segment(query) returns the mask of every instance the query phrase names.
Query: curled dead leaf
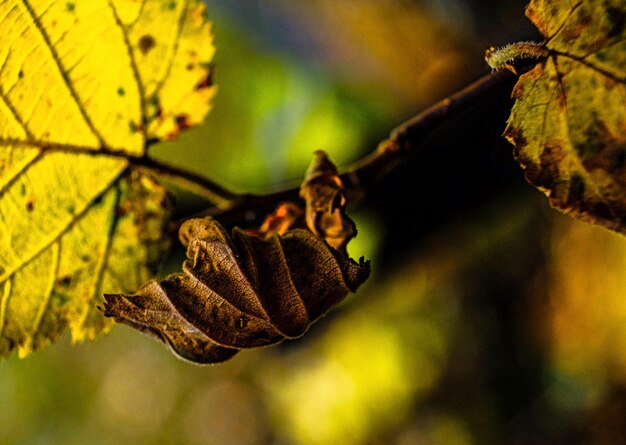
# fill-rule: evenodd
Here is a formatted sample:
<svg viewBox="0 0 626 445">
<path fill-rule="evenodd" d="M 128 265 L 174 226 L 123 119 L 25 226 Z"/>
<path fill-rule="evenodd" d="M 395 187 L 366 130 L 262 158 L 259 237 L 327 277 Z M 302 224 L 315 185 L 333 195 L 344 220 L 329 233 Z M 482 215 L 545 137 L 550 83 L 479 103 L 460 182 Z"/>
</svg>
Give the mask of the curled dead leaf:
<svg viewBox="0 0 626 445">
<path fill-rule="evenodd" d="M 300 189 L 300 195 L 306 202 L 305 218 L 307 226 L 312 232 L 321 237 L 330 245 L 336 249 L 344 251 L 347 244 L 357 233 L 355 223 L 344 213 L 347 202 L 344 188 L 336 167 L 328 158 L 325 152 L 319 150 L 315 152 L 315 157 L 305 176 L 305 179 Z"/>
<path fill-rule="evenodd" d="M 357 233 L 354 224 L 344 213 L 346 201 L 342 194 L 340 182 L 335 182 L 336 170 L 323 153 L 318 155 L 302 187 L 307 201 L 306 218 L 317 231 L 294 227 L 303 214 L 292 204 L 283 204 L 259 231 L 252 232 L 234 228 L 230 234 L 215 220 L 208 218 L 190 219 L 181 226 L 178 237 L 187 250 L 187 259 L 183 264 L 183 273 L 173 274 L 159 282 L 150 281 L 131 296 L 116 294 L 105 295 L 104 314 L 160 339 L 182 358 L 199 363 L 215 363 L 230 359 L 239 349 L 261 347 L 303 335 L 310 325 L 361 285 L 369 275 L 369 262 L 361 258 L 358 263 L 348 256 L 344 245 Z M 339 240 L 337 249 L 326 239 Z"/>
<path fill-rule="evenodd" d="M 264 239 L 235 228 L 230 236 L 218 222 L 209 218 L 188 220 L 180 229 L 181 241 L 187 245 L 187 259 L 183 265 L 184 273 L 171 275 L 159 283 L 152 281 L 140 288 L 134 296 L 106 295 L 105 315 L 155 336 L 166 343 L 182 358 L 201 363 L 221 362 L 231 357 L 239 349 L 265 346 L 301 336 L 310 325 L 361 285 L 369 275 L 369 263 L 362 259 L 357 263 L 345 254 L 332 248 L 313 234 L 303 229 L 290 230 L 281 236 L 274 234 Z"/>
</svg>

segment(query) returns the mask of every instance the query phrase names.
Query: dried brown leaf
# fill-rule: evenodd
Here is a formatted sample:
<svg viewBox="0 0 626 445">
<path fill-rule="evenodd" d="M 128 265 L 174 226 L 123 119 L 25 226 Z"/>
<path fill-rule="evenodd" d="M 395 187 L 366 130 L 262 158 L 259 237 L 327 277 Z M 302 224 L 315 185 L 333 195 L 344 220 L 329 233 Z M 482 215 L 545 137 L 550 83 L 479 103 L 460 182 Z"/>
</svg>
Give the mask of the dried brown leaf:
<svg viewBox="0 0 626 445">
<path fill-rule="evenodd" d="M 140 288 L 134 296 L 106 295 L 105 315 L 155 336 L 166 343 L 182 358 L 201 363 L 219 362 L 230 358 L 238 349 L 260 347 L 301 336 L 309 326 L 361 285 L 369 275 L 369 263 L 362 260 L 358 263 L 306 230 L 294 229 L 281 236 L 275 234 L 263 239 L 235 228 L 231 237 L 217 221 L 210 219 L 190 219 L 181 228 L 181 238 L 187 246 L 187 259 L 183 265 L 184 273 L 171 275 L 159 283 L 152 281 Z"/>
<path fill-rule="evenodd" d="M 311 230 L 293 227 L 302 217 L 302 210 L 293 204 L 285 203 L 271 216 L 257 233 L 234 228 L 231 235 L 215 220 L 208 218 L 187 220 L 180 228 L 179 239 L 187 251 L 187 259 L 183 265 L 183 273 L 172 274 L 160 282 L 152 281 L 139 289 L 135 295 L 106 295 L 105 315 L 156 337 L 168 345 L 182 358 L 199 363 L 221 362 L 233 356 L 239 349 L 261 347 L 303 335 L 309 326 L 361 285 L 369 275 L 369 263 L 361 258 L 358 263 L 348 257 L 345 246 L 356 233 L 355 225 L 344 213 L 346 202 L 336 169 L 323 153 L 319 152 L 300 190 L 307 203 L 305 214 Z"/>
</svg>

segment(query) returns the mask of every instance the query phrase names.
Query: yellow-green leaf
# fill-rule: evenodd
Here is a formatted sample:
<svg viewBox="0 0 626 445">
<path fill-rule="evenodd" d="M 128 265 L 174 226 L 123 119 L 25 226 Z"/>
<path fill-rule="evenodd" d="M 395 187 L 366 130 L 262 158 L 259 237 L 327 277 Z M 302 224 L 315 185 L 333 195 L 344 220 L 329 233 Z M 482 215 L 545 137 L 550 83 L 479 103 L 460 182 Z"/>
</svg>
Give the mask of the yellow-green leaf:
<svg viewBox="0 0 626 445">
<path fill-rule="evenodd" d="M 521 77 L 513 92 L 516 99 L 505 134 L 514 145 L 516 158 L 524 168 L 528 181 L 546 193 L 554 207 L 583 220 L 601 225 L 626 234 L 626 3 L 622 0 L 586 0 L 575 2 L 567 0 L 532 0 L 525 11 L 546 38 L 547 58 Z"/>
<path fill-rule="evenodd" d="M 209 24 L 204 20 L 204 5 L 198 0 L 76 0 L 72 1 L 0 0 L 0 356 L 17 348 L 21 356 L 59 337 L 70 326 L 73 339 L 92 338 L 108 324 L 95 308 L 103 291 L 131 291 L 151 277 L 153 266 L 163 252 L 162 232 L 171 206 L 167 191 L 132 162 L 144 155 L 149 142 L 174 136 L 182 129 L 198 123 L 208 111 L 215 88 L 210 85 L 210 63 L 213 53 Z"/>
</svg>

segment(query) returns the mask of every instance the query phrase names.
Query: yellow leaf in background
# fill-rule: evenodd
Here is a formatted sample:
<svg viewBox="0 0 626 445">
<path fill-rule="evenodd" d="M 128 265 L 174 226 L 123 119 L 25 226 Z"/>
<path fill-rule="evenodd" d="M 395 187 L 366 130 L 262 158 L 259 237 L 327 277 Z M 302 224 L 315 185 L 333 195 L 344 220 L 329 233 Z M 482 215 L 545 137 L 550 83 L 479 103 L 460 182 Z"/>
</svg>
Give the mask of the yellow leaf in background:
<svg viewBox="0 0 626 445">
<path fill-rule="evenodd" d="M 560 372 L 593 382 L 597 386 L 605 385 L 611 381 L 623 384 L 626 380 L 626 303 L 623 295 L 626 284 L 626 239 L 608 231 L 572 220 L 558 220 L 553 232 L 552 253 L 548 268 L 550 299 L 548 307 L 548 326 L 551 332 L 546 338 L 549 342 L 553 365 Z"/>
<path fill-rule="evenodd" d="M 53 2 L 41 0 L 0 0 L 0 356 L 17 348 L 21 356 L 59 337 L 70 325 L 73 339 L 92 338 L 107 324 L 94 307 L 104 291 L 132 291 L 152 275 L 152 267 L 163 252 L 162 231 L 171 207 L 167 192 L 157 182 L 133 166 L 132 160 L 144 155 L 148 142 L 176 136 L 180 130 L 198 123 L 208 111 L 215 88 L 210 85 L 210 61 L 214 52 L 208 23 L 204 21 L 204 6 L 200 1 L 128 0 L 82 0 Z"/>
<path fill-rule="evenodd" d="M 626 233 L 626 93 L 626 4 L 621 0 L 554 1 L 532 0 L 527 9 L 527 14 L 547 39 L 546 46 L 550 56 L 521 77 L 513 93 L 516 99 L 505 135 L 515 146 L 515 155 L 524 168 L 528 181 L 546 193 L 554 207 L 585 221 L 599 224 L 622 233 Z"/>
</svg>

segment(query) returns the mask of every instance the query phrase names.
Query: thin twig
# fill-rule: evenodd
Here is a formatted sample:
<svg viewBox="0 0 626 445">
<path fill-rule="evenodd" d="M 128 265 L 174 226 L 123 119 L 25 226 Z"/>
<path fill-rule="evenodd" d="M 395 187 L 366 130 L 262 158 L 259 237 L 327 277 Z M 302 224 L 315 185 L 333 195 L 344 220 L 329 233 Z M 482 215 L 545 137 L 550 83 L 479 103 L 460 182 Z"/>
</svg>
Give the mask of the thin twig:
<svg viewBox="0 0 626 445">
<path fill-rule="evenodd" d="M 376 151 L 346 168 L 342 178 L 347 187 L 360 187 L 366 190 L 400 164 L 409 156 L 417 155 L 425 149 L 424 141 L 444 123 L 449 122 L 473 107 L 484 97 L 485 93 L 505 83 L 513 83 L 515 76 L 507 71 L 500 71 L 486 75 L 454 94 L 438 102 L 404 123 L 392 130 L 389 138 L 381 142 Z"/>
<path fill-rule="evenodd" d="M 478 103 L 485 93 L 492 89 L 507 83 L 513 85 L 514 75 L 507 71 L 498 71 L 484 76 L 448 98 L 442 100 L 393 130 L 389 138 L 381 142 L 375 151 L 343 169 L 341 177 L 348 192 L 357 197 L 375 185 L 382 178 L 403 162 L 407 157 L 420 153 L 424 149 L 423 141 L 443 124 L 460 115 Z M 235 197 L 226 207 L 218 208 L 214 207 L 192 216 L 196 217 L 213 217 L 228 226 L 235 225 L 250 225 L 257 222 L 272 211 L 281 202 L 299 200 L 299 188 L 295 187 L 263 195 L 246 194 Z M 170 231 L 174 234 L 183 221 L 179 220 L 172 223 Z"/>
<path fill-rule="evenodd" d="M 130 159 L 131 164 L 137 167 L 144 168 L 166 178 L 171 182 L 192 193 L 207 200 L 216 206 L 216 209 L 230 208 L 233 202 L 237 200 L 240 195 L 226 189 L 212 181 L 202 176 L 184 169 L 163 163 L 151 157 L 144 156 Z"/>
</svg>

